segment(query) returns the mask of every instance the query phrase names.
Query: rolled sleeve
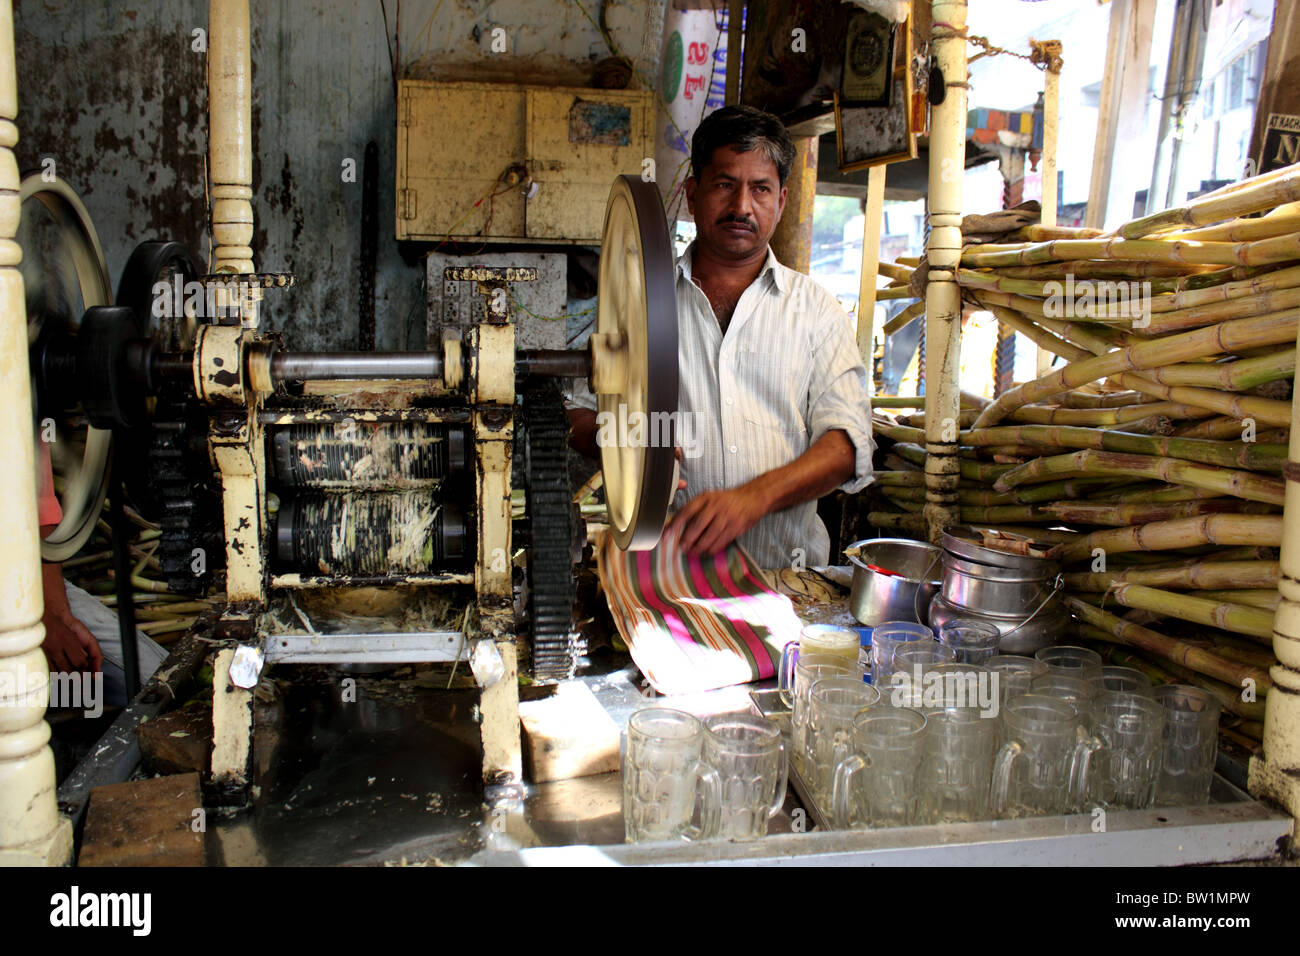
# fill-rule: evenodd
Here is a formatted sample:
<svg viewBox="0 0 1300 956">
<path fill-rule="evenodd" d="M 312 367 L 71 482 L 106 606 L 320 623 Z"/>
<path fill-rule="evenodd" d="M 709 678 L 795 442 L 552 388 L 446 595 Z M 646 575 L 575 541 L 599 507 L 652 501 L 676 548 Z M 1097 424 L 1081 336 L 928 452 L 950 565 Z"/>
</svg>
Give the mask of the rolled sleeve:
<svg viewBox="0 0 1300 956">
<path fill-rule="evenodd" d="M 853 477 L 838 487 L 846 493 L 857 493 L 873 480 L 872 459 L 874 450 L 870 422 L 870 400 L 867 388 L 867 373 L 859 355 L 850 319 L 831 299 L 818 316 L 818 332 L 821 345 L 814 353 L 814 373 L 809 392 L 808 423 L 813 444 L 829 431 L 839 429 L 845 432 L 854 446 L 855 460 Z"/>
</svg>

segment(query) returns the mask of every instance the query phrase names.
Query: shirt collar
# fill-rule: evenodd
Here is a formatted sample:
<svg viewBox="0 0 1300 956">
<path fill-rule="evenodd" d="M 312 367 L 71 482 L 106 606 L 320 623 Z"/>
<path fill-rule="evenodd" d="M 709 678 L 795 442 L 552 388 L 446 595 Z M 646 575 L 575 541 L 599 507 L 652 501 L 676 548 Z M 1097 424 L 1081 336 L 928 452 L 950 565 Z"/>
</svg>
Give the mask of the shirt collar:
<svg viewBox="0 0 1300 956">
<path fill-rule="evenodd" d="M 787 274 L 788 269 L 778 261 L 769 244 L 763 267 L 760 271 L 759 278 L 770 274 L 771 280 L 778 291 L 784 294 L 789 291 L 789 278 Z M 693 241 L 677 260 L 676 267 L 677 275 L 685 277 L 688 281 L 692 281 L 693 253 L 697 242 Z"/>
</svg>

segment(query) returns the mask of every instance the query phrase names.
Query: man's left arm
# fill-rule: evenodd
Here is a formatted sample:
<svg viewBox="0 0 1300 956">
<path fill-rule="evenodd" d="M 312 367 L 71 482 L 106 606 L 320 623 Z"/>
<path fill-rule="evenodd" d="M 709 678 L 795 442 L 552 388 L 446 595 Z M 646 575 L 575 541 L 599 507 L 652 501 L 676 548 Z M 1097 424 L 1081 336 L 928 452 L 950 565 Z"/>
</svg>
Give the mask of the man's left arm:
<svg viewBox="0 0 1300 956">
<path fill-rule="evenodd" d="M 838 487 L 849 493 L 860 491 L 871 479 L 872 445 L 866 375 L 848 318 L 832 299 L 814 318 L 821 345 L 815 353 L 806 417 L 811 438 L 810 448 L 791 463 L 764 473 L 737 488 L 703 493 L 688 501 L 671 522 L 684 549 L 693 553 L 715 553 L 758 523 L 765 515 L 823 496 Z"/>
</svg>

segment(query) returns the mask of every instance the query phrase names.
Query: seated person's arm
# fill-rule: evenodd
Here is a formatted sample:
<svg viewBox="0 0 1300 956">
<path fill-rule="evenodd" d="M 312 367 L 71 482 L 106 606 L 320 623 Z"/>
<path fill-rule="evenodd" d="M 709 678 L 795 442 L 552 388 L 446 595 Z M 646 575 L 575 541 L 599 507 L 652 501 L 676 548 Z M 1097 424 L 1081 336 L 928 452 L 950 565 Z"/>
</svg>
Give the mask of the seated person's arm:
<svg viewBox="0 0 1300 956">
<path fill-rule="evenodd" d="M 597 413 L 595 409 L 570 404 L 566 409 L 570 426 L 569 439 L 570 447 L 591 459 L 600 461 L 600 454 L 597 442 Z"/>
<path fill-rule="evenodd" d="M 102 652 L 94 636 L 70 611 L 60 563 L 42 563 L 41 569 L 44 610 L 42 622 L 46 631 L 42 645 L 50 670 L 63 672 L 100 670 L 103 662 Z M 37 444 L 38 486 L 38 510 L 42 540 L 54 531 L 63 516 L 54 489 L 48 444 L 40 440 Z"/>
</svg>

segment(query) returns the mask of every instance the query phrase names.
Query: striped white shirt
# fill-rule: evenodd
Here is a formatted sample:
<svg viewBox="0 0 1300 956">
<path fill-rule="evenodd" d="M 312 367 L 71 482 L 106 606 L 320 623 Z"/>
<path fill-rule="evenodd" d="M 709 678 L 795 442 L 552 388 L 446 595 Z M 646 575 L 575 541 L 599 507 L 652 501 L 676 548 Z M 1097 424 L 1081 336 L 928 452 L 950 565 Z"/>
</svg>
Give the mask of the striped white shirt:
<svg viewBox="0 0 1300 956">
<path fill-rule="evenodd" d="M 674 502 L 679 507 L 701 492 L 735 488 L 761 474 L 794 461 L 829 430 L 845 430 L 855 449 L 854 476 L 840 487 L 853 494 L 871 481 L 872 442 L 866 372 L 859 355 L 852 322 L 831 294 L 807 276 L 781 265 L 769 248 L 763 269 L 739 300 L 724 336 L 705 293 L 691 279 L 693 244 L 677 262 L 680 387 L 679 443 L 684 448 L 681 475 L 687 483 Z M 762 568 L 785 568 L 801 558 L 808 567 L 829 563 L 829 535 L 816 513 L 815 499 L 768 515 L 738 540 Z"/>
</svg>

